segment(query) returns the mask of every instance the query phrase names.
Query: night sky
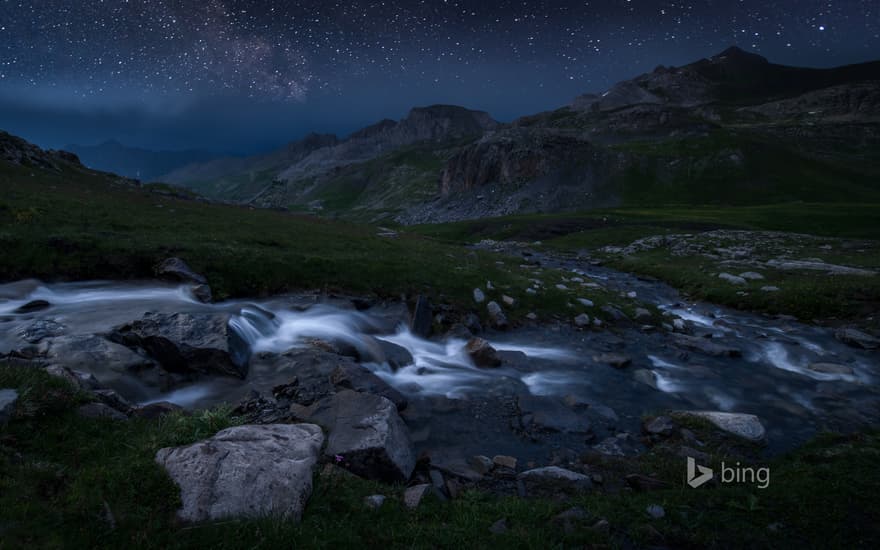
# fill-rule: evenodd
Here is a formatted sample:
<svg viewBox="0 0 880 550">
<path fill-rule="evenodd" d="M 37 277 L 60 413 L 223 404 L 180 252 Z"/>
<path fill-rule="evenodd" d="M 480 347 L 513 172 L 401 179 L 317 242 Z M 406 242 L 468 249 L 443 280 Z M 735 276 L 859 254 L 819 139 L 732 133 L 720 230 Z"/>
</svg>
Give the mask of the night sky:
<svg viewBox="0 0 880 550">
<path fill-rule="evenodd" d="M 452 103 L 485 110 L 502 121 L 563 105 L 580 93 L 604 91 L 615 82 L 650 70 L 659 64 L 678 65 L 715 54 L 734 44 L 784 64 L 825 67 L 880 58 L 880 4 L 877 0 L 768 2 L 727 0 L 682 2 L 615 1 L 589 2 L 478 0 L 257 2 L 225 0 L 42 0 L 29 2 L 0 0 L 0 127 L 45 146 L 58 147 L 73 142 L 87 144 L 114 138 L 130 145 L 169 149 L 189 147 L 251 153 L 295 139 L 312 130 L 343 134 L 385 117 L 400 118 L 414 105 Z"/>
</svg>

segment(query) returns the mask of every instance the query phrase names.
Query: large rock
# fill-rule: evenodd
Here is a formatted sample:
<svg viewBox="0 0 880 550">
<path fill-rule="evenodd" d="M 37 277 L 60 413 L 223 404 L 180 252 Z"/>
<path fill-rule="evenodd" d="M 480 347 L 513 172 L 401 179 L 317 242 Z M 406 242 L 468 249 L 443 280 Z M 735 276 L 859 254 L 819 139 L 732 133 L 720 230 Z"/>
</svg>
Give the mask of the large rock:
<svg viewBox="0 0 880 550">
<path fill-rule="evenodd" d="M 674 343 L 678 346 L 689 350 L 696 351 L 713 356 L 740 357 L 742 354 L 741 350 L 730 346 L 718 343 L 711 339 L 692 336 L 677 333 L 673 335 Z"/>
<path fill-rule="evenodd" d="M 517 476 L 517 480 L 523 484 L 526 495 L 538 497 L 572 496 L 588 492 L 592 489 L 591 477 L 556 466 L 550 466 L 524 471 Z"/>
<path fill-rule="evenodd" d="M 229 325 L 230 315 L 222 313 L 184 313 L 164 314 L 146 313 L 143 318 L 117 328 L 111 336 L 114 340 L 134 348 L 141 348 L 160 363 L 163 368 L 171 372 L 194 372 L 225 375 L 244 378 L 248 371 L 248 360 L 251 353 L 248 343 Z"/>
<path fill-rule="evenodd" d="M 176 515 L 184 521 L 196 522 L 229 518 L 248 518 L 275 516 L 298 520 L 311 493 L 313 472 L 324 438 L 320 427 L 309 424 L 275 424 L 271 425 L 247 425 L 225 429 L 208 439 L 188 446 L 160 449 L 155 458 L 180 488 L 183 506 Z"/>
<path fill-rule="evenodd" d="M 362 477 L 390 482 L 404 482 L 408 480 L 415 466 L 415 456 L 406 426 L 398 414 L 395 405 L 385 397 L 351 391 L 343 391 L 317 402 L 312 408 L 307 419 L 328 429 L 329 436 L 325 454 L 329 457 L 341 456 L 344 467 Z"/>
<path fill-rule="evenodd" d="M 864 349 L 873 350 L 880 347 L 880 339 L 853 328 L 843 328 L 835 331 L 835 337 L 842 342 L 850 346 Z"/>
<path fill-rule="evenodd" d="M 38 346 L 39 353 L 53 364 L 71 369 L 88 371 L 100 367 L 108 367 L 112 370 L 119 372 L 135 372 L 155 367 L 155 362 L 149 358 L 139 354 L 124 346 L 97 335 L 71 335 L 43 339 Z"/>
<path fill-rule="evenodd" d="M 18 399 L 18 392 L 12 389 L 0 389 L 0 425 L 6 423 L 9 419 L 14 411 L 15 405 Z"/>
<path fill-rule="evenodd" d="M 155 267 L 155 272 L 157 276 L 163 279 L 172 281 L 193 283 L 203 285 L 207 283 L 207 280 L 204 276 L 193 271 L 185 261 L 176 257 L 172 257 L 164 260 Z"/>
<path fill-rule="evenodd" d="M 747 440 L 755 442 L 763 441 L 767 432 L 757 416 L 749 414 L 712 411 L 678 411 L 673 414 L 680 417 L 685 417 L 700 418 L 708 421 L 720 429 Z"/>
</svg>

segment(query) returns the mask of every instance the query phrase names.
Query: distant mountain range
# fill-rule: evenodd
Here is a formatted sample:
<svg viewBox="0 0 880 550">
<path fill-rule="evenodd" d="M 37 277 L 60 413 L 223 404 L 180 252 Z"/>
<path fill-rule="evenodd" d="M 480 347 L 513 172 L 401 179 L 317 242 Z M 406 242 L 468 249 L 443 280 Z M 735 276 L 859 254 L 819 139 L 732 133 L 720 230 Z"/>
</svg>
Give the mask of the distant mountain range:
<svg viewBox="0 0 880 550">
<path fill-rule="evenodd" d="M 84 164 L 95 169 L 110 172 L 144 181 L 151 181 L 173 170 L 189 164 L 203 162 L 223 156 L 222 154 L 196 150 L 176 151 L 156 151 L 126 146 L 115 140 L 110 140 L 96 145 L 79 145 L 75 144 L 67 145 L 64 149 L 77 155 Z"/>
</svg>

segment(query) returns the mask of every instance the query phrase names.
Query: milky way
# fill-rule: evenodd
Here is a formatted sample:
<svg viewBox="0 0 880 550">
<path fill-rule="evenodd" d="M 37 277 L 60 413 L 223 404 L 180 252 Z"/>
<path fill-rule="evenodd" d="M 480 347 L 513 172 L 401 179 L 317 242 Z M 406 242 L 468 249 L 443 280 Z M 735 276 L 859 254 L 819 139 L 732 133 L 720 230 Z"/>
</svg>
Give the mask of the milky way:
<svg viewBox="0 0 880 550">
<path fill-rule="evenodd" d="M 602 90 L 619 80 L 664 64 L 682 63 L 715 53 L 733 44 L 788 64 L 826 66 L 880 58 L 880 9 L 876 1 L 806 1 L 790 2 L 728 1 L 679 2 L 443 1 L 260 2 L 223 0 L 59 1 L 20 2 L 0 0 L 0 102 L 49 102 L 54 109 L 117 108 L 158 110 L 220 98 L 245 110 L 264 104 L 310 105 L 329 110 L 358 101 L 362 118 L 397 115 L 403 106 L 445 99 L 484 108 L 502 119 L 563 104 L 581 92 Z"/>
</svg>

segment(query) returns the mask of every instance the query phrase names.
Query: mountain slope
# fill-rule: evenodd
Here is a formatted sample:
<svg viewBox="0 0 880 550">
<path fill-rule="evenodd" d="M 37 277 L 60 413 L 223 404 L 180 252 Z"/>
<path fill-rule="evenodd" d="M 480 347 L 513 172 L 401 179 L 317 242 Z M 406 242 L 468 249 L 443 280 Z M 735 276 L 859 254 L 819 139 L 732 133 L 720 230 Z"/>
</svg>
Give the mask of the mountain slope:
<svg viewBox="0 0 880 550">
<path fill-rule="evenodd" d="M 125 146 L 117 141 L 113 140 L 90 146 L 71 144 L 64 148 L 78 155 L 84 164 L 95 169 L 114 173 L 146 181 L 153 181 L 156 177 L 182 166 L 196 162 L 202 162 L 219 157 L 217 153 L 193 150 L 179 151 L 156 151 Z"/>
</svg>

